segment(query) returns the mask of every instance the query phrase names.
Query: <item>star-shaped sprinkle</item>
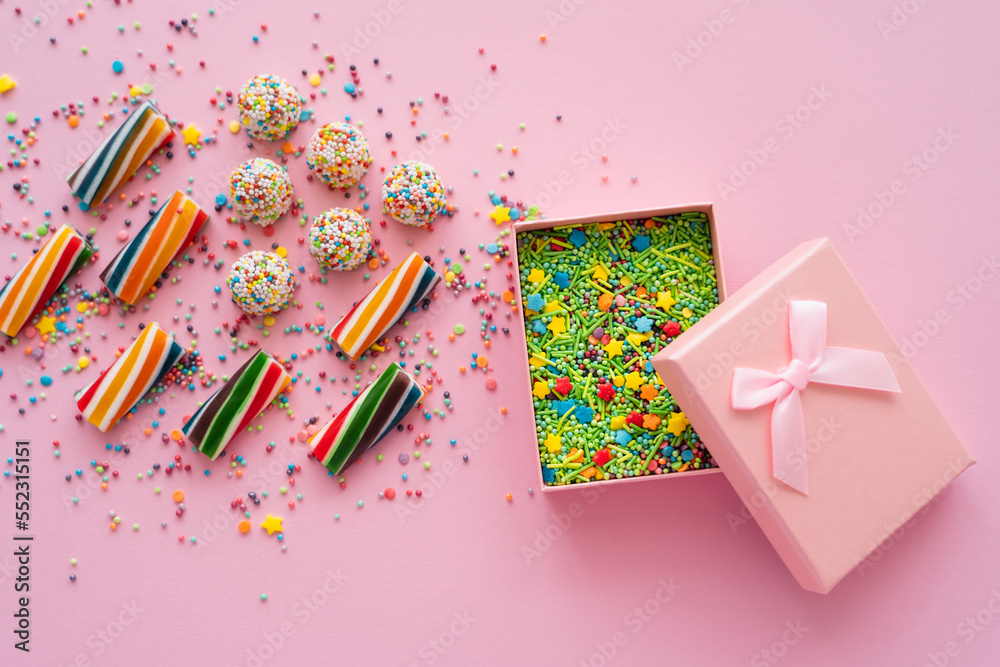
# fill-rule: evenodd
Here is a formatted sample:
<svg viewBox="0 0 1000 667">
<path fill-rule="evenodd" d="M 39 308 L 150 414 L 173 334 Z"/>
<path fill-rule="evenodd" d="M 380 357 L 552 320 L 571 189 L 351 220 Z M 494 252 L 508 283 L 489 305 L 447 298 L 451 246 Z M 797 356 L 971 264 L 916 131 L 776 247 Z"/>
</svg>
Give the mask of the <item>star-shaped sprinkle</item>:
<svg viewBox="0 0 1000 667">
<path fill-rule="evenodd" d="M 533 387 L 532 394 L 540 399 L 544 399 L 549 393 L 549 389 L 547 383 L 543 381 L 535 381 Z"/>
<path fill-rule="evenodd" d="M 580 424 L 588 424 L 593 421 L 594 413 L 593 409 L 589 407 L 578 407 L 574 414 Z"/>
<path fill-rule="evenodd" d="M 667 430 L 673 435 L 678 436 L 683 432 L 689 424 L 689 421 L 683 412 L 676 413 L 672 413 L 668 421 Z"/>
<path fill-rule="evenodd" d="M 616 433 L 615 438 L 616 443 L 621 446 L 627 446 L 633 439 L 631 435 L 627 430 L 621 430 Z"/>
<path fill-rule="evenodd" d="M 526 304 L 527 309 L 532 310 L 538 312 L 545 306 L 545 302 L 543 297 L 539 294 L 533 294 L 528 297 Z"/>
<path fill-rule="evenodd" d="M 650 384 L 645 384 L 642 388 L 640 392 L 640 397 L 644 400 L 650 401 L 654 399 L 659 396 L 659 392 L 654 385 Z"/>
<path fill-rule="evenodd" d="M 546 330 L 546 326 L 542 319 L 536 319 L 533 324 L 533 332 L 540 334 L 544 334 Z"/>
<path fill-rule="evenodd" d="M 642 427 L 649 430 L 653 430 L 657 428 L 660 424 L 661 420 L 659 416 L 652 414 L 647 414 L 643 416 Z"/>
<path fill-rule="evenodd" d="M 613 430 L 622 430 L 625 426 L 625 417 L 621 416 L 613 416 L 610 421 L 610 428 Z"/>
<path fill-rule="evenodd" d="M 606 281 L 609 276 L 608 272 L 602 265 L 597 265 L 594 270 L 593 276 L 596 281 Z"/>
<path fill-rule="evenodd" d="M 630 390 L 636 390 L 644 383 L 644 377 L 637 372 L 633 371 L 625 376 L 624 381 L 625 386 Z"/>
<path fill-rule="evenodd" d="M 656 306 L 665 310 L 669 310 L 676 302 L 668 290 L 663 290 L 657 293 L 657 297 Z"/>
<path fill-rule="evenodd" d="M 596 465 L 601 466 L 605 465 L 610 461 L 611 455 L 608 449 L 601 449 L 594 453 L 593 457 L 593 461 Z"/>
<path fill-rule="evenodd" d="M 511 220 L 510 213 L 510 208 L 497 205 L 489 216 L 498 225 Z"/>
<path fill-rule="evenodd" d="M 265 521 L 260 524 L 260 526 L 266 529 L 269 535 L 271 535 L 276 532 L 283 532 L 282 523 L 282 518 L 273 516 L 267 513 Z"/>
<path fill-rule="evenodd" d="M 681 333 L 681 329 L 679 323 L 672 321 L 665 323 L 662 329 L 664 333 L 667 337 L 676 337 Z"/>
<path fill-rule="evenodd" d="M 544 441 L 544 445 L 549 453 L 554 453 L 561 450 L 562 445 L 560 436 L 553 434 L 549 434 Z"/>
<path fill-rule="evenodd" d="M 609 359 L 613 359 L 616 356 L 621 356 L 623 343 L 621 340 L 613 339 L 610 342 L 602 347 L 607 353 Z"/>
<path fill-rule="evenodd" d="M 543 281 L 546 275 L 545 272 L 538 268 L 532 268 L 527 277 L 528 281 L 537 284 Z"/>
<path fill-rule="evenodd" d="M 565 324 L 565 319 L 562 317 L 554 316 L 549 324 L 547 328 L 552 331 L 554 335 L 558 335 L 566 331 Z"/>
<path fill-rule="evenodd" d="M 632 345 L 637 347 L 648 340 L 650 336 L 649 334 L 630 333 L 625 337 Z"/>
<path fill-rule="evenodd" d="M 632 411 L 626 418 L 626 424 L 638 426 L 642 426 L 642 415 L 636 411 Z"/>
<path fill-rule="evenodd" d="M 541 368 L 549 365 L 549 360 L 543 356 L 536 354 L 532 354 L 529 360 L 530 365 L 536 368 Z"/>
<path fill-rule="evenodd" d="M 198 145 L 201 133 L 193 124 L 188 124 L 182 132 L 185 145 Z"/>
<path fill-rule="evenodd" d="M 642 252 L 650 247 L 650 236 L 640 235 L 636 236 L 632 243 L 633 248 L 638 252 Z"/>
<path fill-rule="evenodd" d="M 640 333 L 645 333 L 650 331 L 653 323 L 649 318 L 645 316 L 641 316 L 635 320 L 635 329 Z"/>
<path fill-rule="evenodd" d="M 39 320 L 36 326 L 37 331 L 41 334 L 52 334 L 56 329 L 56 319 L 46 316 L 42 316 Z"/>
<path fill-rule="evenodd" d="M 580 247 L 584 245 L 587 241 L 586 234 L 583 230 L 577 229 L 572 232 L 569 239 L 576 247 Z"/>
<path fill-rule="evenodd" d="M 553 282 L 559 287 L 565 289 L 570 287 L 570 282 L 569 275 L 565 272 L 559 272 L 553 273 Z"/>
<path fill-rule="evenodd" d="M 598 392 L 597 390 L 598 397 L 605 401 L 609 401 L 613 399 L 615 395 L 615 391 L 613 386 L 609 383 L 603 383 L 598 386 Z"/>
<path fill-rule="evenodd" d="M 558 393 L 563 395 L 567 395 L 571 391 L 573 386 L 568 377 L 559 377 L 554 386 L 554 390 Z"/>
<path fill-rule="evenodd" d="M 552 401 L 552 406 L 556 411 L 560 418 L 575 408 L 575 402 L 572 398 L 564 401 Z"/>
</svg>

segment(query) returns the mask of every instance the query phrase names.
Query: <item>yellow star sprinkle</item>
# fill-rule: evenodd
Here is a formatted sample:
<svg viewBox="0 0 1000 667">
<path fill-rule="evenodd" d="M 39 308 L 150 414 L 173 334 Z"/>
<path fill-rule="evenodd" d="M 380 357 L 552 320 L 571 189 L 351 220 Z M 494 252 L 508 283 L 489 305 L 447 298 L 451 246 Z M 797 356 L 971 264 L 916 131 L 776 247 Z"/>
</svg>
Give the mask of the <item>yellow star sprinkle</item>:
<svg viewBox="0 0 1000 667">
<path fill-rule="evenodd" d="M 44 316 L 42 316 L 36 326 L 37 331 L 42 334 L 52 334 L 55 330 L 55 318 Z"/>
<path fill-rule="evenodd" d="M 553 453 L 557 452 L 561 450 L 561 437 L 553 434 L 549 434 L 544 442 L 544 446 L 545 445 L 549 453 Z"/>
<path fill-rule="evenodd" d="M 551 321 L 547 327 L 554 335 L 558 335 L 566 331 L 565 325 L 565 321 L 563 317 L 552 317 Z"/>
<path fill-rule="evenodd" d="M 609 275 L 606 269 L 600 265 L 596 265 L 593 275 L 596 281 L 606 281 Z"/>
<path fill-rule="evenodd" d="M 528 362 L 535 368 L 541 368 L 546 366 L 550 363 L 547 358 L 541 355 L 536 354 L 532 354 Z"/>
<path fill-rule="evenodd" d="M 625 417 L 621 416 L 616 416 L 611 418 L 610 423 L 610 428 L 613 430 L 622 430 L 625 426 Z"/>
<path fill-rule="evenodd" d="M 673 435 L 678 436 L 683 432 L 689 424 L 689 421 L 683 412 L 676 413 L 672 413 L 669 419 L 667 430 Z"/>
<path fill-rule="evenodd" d="M 501 206 L 498 205 L 489 216 L 498 225 L 511 220 L 510 215 L 509 217 L 510 208 Z"/>
<path fill-rule="evenodd" d="M 544 312 L 551 312 L 561 310 L 562 308 L 561 304 L 557 301 L 552 301 L 547 303 Z"/>
<path fill-rule="evenodd" d="M 634 391 L 640 387 L 644 382 L 644 378 L 637 372 L 634 371 L 625 376 L 625 386 L 629 389 Z"/>
<path fill-rule="evenodd" d="M 528 277 L 528 281 L 536 284 L 542 282 L 545 278 L 545 273 L 541 269 L 537 268 L 533 268 L 529 273 Z"/>
<path fill-rule="evenodd" d="M 671 295 L 669 291 L 665 290 L 662 290 L 657 293 L 657 297 L 656 306 L 665 310 L 669 310 L 676 302 Z"/>
<path fill-rule="evenodd" d="M 613 338 L 608 344 L 603 346 L 603 348 L 608 354 L 608 359 L 613 359 L 616 355 L 621 357 L 622 353 L 623 342 Z"/>
<path fill-rule="evenodd" d="M 532 392 L 533 395 L 540 399 L 544 399 L 549 393 L 549 389 L 546 382 L 542 381 L 535 381 Z"/>
<path fill-rule="evenodd" d="M 265 521 L 259 525 L 266 529 L 269 535 L 273 534 L 275 532 L 283 532 L 282 523 L 282 517 L 275 517 L 269 514 L 267 514 Z"/>
<path fill-rule="evenodd" d="M 193 125 L 188 125 L 182 132 L 185 145 L 197 145 L 201 136 L 201 132 Z"/>
</svg>

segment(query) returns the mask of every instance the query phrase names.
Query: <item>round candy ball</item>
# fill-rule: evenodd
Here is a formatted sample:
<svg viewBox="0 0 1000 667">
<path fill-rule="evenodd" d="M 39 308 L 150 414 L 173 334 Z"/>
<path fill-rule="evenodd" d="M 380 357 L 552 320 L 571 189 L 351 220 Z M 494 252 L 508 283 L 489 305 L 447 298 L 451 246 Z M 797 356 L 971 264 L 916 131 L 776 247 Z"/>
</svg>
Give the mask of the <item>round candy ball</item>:
<svg viewBox="0 0 1000 667">
<path fill-rule="evenodd" d="M 433 222 L 437 215 L 445 211 L 447 207 L 447 202 L 441 181 L 433 167 L 422 162 L 410 161 L 394 166 L 383 182 L 382 197 L 384 210 L 396 220 L 407 225 L 423 226 Z"/>
<path fill-rule="evenodd" d="M 270 160 L 263 158 L 254 158 L 237 166 L 230 178 L 230 194 L 237 213 L 244 219 L 262 226 L 270 225 L 287 212 L 292 203 L 293 191 L 292 182 L 286 171 Z"/>
<path fill-rule="evenodd" d="M 306 161 L 308 168 L 319 176 L 324 182 L 339 188 L 347 188 L 356 184 L 367 171 L 372 162 L 367 141 L 360 131 L 348 124 L 336 122 L 324 125 L 315 132 L 307 146 Z"/>
<path fill-rule="evenodd" d="M 355 269 L 363 264 L 371 251 L 372 239 L 368 222 L 354 211 L 341 208 L 333 208 L 314 218 L 309 237 L 309 252 L 323 266 L 331 269 L 343 271 Z"/>
<path fill-rule="evenodd" d="M 294 277 L 288 263 L 275 252 L 253 251 L 242 256 L 232 265 L 228 279 L 228 285 L 233 299 L 245 313 L 253 315 L 265 315 L 281 311 L 287 306 L 291 299 L 294 287 Z"/>
<path fill-rule="evenodd" d="M 249 136 L 256 139 L 272 141 L 284 138 L 299 122 L 301 111 L 301 100 L 296 89 L 282 78 L 267 74 L 262 74 L 249 80 L 240 91 L 238 98 L 239 120 Z"/>
</svg>

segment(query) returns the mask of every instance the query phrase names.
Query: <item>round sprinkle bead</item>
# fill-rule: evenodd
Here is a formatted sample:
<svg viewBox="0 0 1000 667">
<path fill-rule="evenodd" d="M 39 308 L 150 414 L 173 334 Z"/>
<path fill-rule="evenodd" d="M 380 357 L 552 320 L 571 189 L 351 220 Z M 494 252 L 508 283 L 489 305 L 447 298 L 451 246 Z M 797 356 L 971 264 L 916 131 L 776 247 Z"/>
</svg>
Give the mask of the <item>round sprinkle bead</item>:
<svg viewBox="0 0 1000 667">
<path fill-rule="evenodd" d="M 336 122 L 324 125 L 314 133 L 307 147 L 306 160 L 308 168 L 315 173 L 326 183 L 339 188 L 348 188 L 356 184 L 367 172 L 372 162 L 367 141 L 360 131 L 348 124 Z"/>
<path fill-rule="evenodd" d="M 245 313 L 253 315 L 264 315 L 278 312 L 288 305 L 294 289 L 294 279 L 291 269 L 285 260 L 275 252 L 253 251 L 238 259 L 232 266 L 228 279 L 228 283 L 233 299 Z"/>
<path fill-rule="evenodd" d="M 298 123 L 301 112 L 301 99 L 293 86 L 280 77 L 264 74 L 253 78 L 243 87 L 238 96 L 239 120 L 249 136 L 256 139 L 272 141 L 284 138 Z"/>
<path fill-rule="evenodd" d="M 430 223 L 447 208 L 447 202 L 443 186 L 435 170 L 431 166 L 421 162 L 411 161 L 394 166 L 383 182 L 382 195 L 384 210 L 396 220 L 402 223 L 415 226 L 423 226 Z"/>
<path fill-rule="evenodd" d="M 254 158 L 237 166 L 230 178 L 230 193 L 235 210 L 244 219 L 262 226 L 270 225 L 287 212 L 292 204 L 293 192 L 292 182 L 286 171 L 274 162 L 264 158 Z"/>
<path fill-rule="evenodd" d="M 309 234 L 309 252 L 324 267 L 341 271 L 352 270 L 362 265 L 367 259 L 372 247 L 372 239 L 368 222 L 353 210 L 340 208 L 333 208 L 315 217 Z"/>
</svg>

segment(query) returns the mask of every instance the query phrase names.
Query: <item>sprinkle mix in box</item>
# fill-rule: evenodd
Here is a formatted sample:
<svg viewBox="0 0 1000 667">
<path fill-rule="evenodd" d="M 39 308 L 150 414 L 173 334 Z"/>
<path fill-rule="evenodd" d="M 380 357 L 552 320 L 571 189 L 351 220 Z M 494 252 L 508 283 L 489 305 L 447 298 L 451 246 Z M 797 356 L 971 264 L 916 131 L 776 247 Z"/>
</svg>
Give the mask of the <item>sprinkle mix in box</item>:
<svg viewBox="0 0 1000 667">
<path fill-rule="evenodd" d="M 653 369 L 650 358 L 720 303 L 718 256 L 714 251 L 711 206 L 705 205 L 566 221 L 525 223 L 515 226 L 519 279 L 537 443 L 544 488 L 607 480 L 624 480 L 676 472 L 714 470 L 715 462 Z"/>
</svg>

